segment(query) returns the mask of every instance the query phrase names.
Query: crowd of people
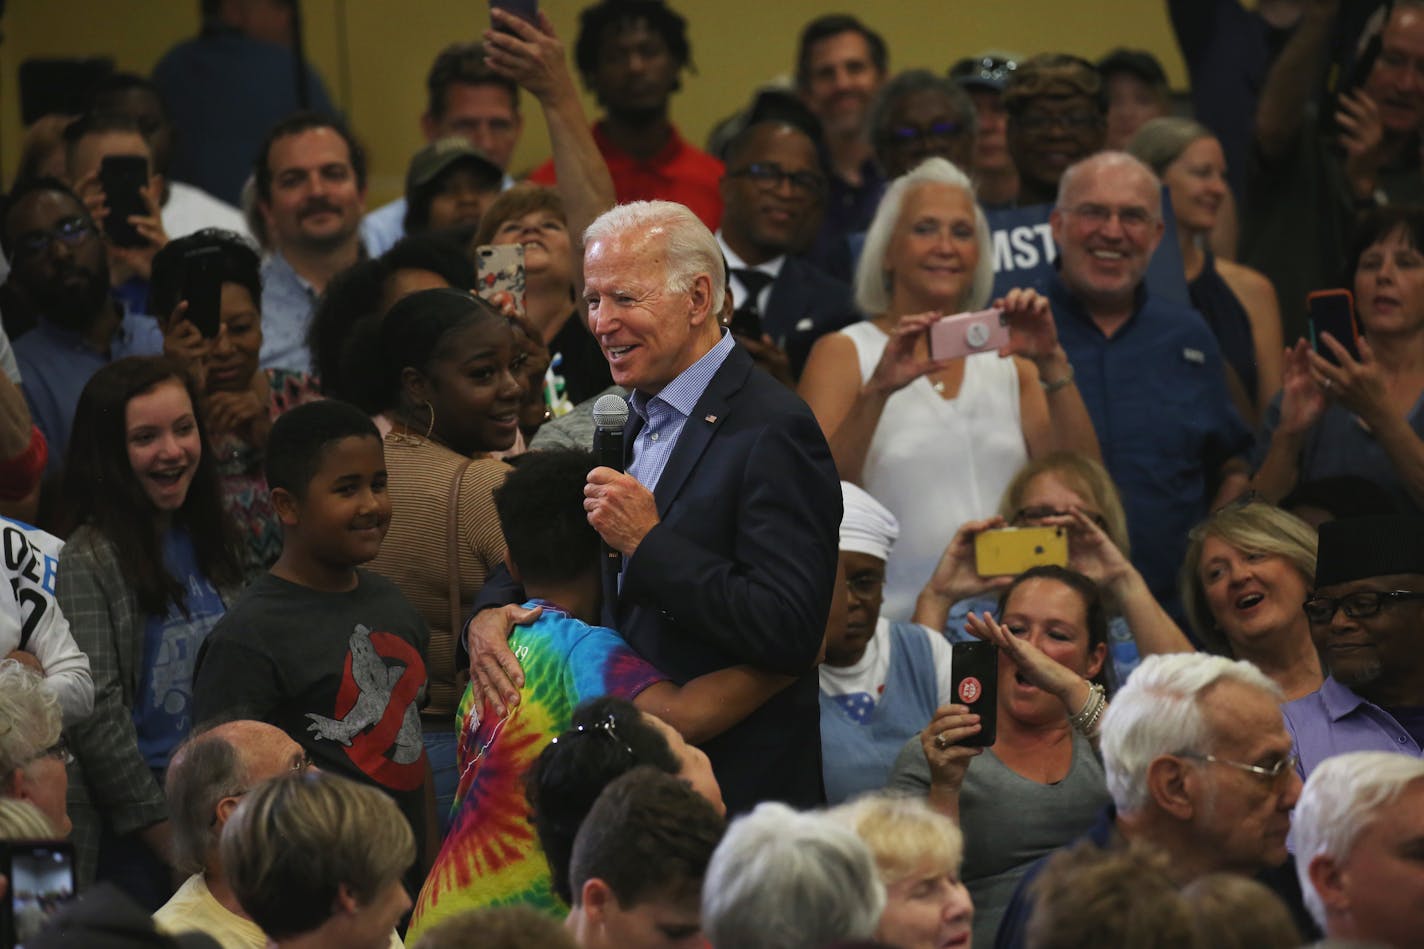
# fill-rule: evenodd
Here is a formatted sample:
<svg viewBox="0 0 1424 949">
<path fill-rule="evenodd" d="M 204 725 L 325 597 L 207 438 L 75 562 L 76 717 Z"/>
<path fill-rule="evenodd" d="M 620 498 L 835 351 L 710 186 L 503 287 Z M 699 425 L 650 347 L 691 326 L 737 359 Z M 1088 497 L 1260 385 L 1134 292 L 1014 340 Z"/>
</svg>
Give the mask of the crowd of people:
<svg viewBox="0 0 1424 949">
<path fill-rule="evenodd" d="M 64 841 L 81 897 L 41 921 L 26 946 L 87 946 L 101 928 L 176 946 L 819 949 L 823 947 L 1416 946 L 1424 936 L 1424 203 L 1424 0 L 1167 0 L 1192 87 L 1177 97 L 1150 51 L 1118 47 L 1096 63 L 1059 51 L 982 53 L 892 69 L 893 41 L 853 15 L 827 12 L 804 25 L 785 79 L 736 95 L 702 149 L 671 121 L 694 9 L 668 0 L 597 0 L 566 48 L 547 18 L 492 8 L 489 32 L 435 52 L 402 198 L 367 210 L 366 130 L 347 127 L 303 53 L 291 0 L 204 0 L 204 28 L 143 75 L 92 76 L 78 113 L 34 121 L 0 209 L 0 558 L 10 590 L 0 608 L 0 838 Z M 543 120 L 553 154 L 526 175 L 510 166 L 526 123 Z M 603 111 L 590 123 L 574 75 Z"/>
</svg>

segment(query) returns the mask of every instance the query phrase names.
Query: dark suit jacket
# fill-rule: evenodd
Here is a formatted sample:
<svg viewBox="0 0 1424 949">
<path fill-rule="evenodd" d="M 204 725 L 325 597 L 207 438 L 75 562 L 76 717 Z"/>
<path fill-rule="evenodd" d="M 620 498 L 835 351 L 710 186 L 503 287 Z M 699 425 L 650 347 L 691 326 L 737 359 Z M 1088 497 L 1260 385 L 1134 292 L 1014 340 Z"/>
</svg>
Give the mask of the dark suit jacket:
<svg viewBox="0 0 1424 949">
<path fill-rule="evenodd" d="M 739 724 L 705 745 L 730 810 L 741 811 L 769 798 L 804 807 L 822 802 L 817 674 L 813 666 L 822 639 L 837 568 L 841 493 L 830 451 L 809 408 L 788 389 L 754 367 L 745 350 L 734 348 L 714 377 L 682 431 L 654 492 L 661 522 L 649 532 L 625 566 L 620 601 L 605 606 L 605 621 L 658 669 L 679 683 L 721 668 L 744 663 L 800 678 Z M 642 421 L 631 412 L 624 444 L 631 446 Z"/>
<path fill-rule="evenodd" d="M 788 257 L 772 285 L 765 312 L 762 317 L 764 331 L 782 346 L 789 358 L 793 374 L 799 377 L 812 345 L 821 336 L 839 329 L 862 318 L 854 305 L 852 292 L 849 286 L 795 257 Z"/>
</svg>

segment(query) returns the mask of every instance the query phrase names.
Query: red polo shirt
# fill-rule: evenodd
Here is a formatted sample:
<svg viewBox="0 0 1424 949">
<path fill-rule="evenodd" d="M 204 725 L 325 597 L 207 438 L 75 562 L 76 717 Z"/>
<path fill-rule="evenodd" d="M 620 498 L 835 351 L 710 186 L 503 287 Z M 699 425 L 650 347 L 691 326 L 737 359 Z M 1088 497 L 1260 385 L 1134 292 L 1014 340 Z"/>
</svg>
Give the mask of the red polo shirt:
<svg viewBox="0 0 1424 949">
<path fill-rule="evenodd" d="M 685 204 L 712 231 L 718 228 L 722 211 L 719 183 L 724 171 L 723 163 L 686 142 L 673 126 L 668 144 L 649 160 L 639 160 L 616 148 L 607 138 L 599 121 L 592 130 L 598 148 L 608 166 L 619 204 L 640 200 L 666 200 Z M 532 172 L 528 181 L 551 186 L 557 181 L 551 158 Z"/>
</svg>

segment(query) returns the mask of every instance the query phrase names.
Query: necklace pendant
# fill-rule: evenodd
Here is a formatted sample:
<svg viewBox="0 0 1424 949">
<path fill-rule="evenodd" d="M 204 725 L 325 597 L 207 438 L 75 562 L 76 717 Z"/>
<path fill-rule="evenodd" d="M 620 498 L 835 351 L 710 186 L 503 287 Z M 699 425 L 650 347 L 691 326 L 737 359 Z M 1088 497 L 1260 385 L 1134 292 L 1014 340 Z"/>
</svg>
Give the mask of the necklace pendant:
<svg viewBox="0 0 1424 949">
<path fill-rule="evenodd" d="M 942 381 L 933 381 L 932 386 L 935 392 L 942 395 L 945 391 L 945 383 Z"/>
</svg>

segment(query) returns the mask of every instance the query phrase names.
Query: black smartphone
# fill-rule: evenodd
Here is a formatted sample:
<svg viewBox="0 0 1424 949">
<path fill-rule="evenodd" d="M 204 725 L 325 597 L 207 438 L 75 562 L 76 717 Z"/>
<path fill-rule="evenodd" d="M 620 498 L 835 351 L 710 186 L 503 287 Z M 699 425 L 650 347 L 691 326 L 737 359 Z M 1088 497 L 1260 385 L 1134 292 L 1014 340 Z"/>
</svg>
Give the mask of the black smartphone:
<svg viewBox="0 0 1424 949">
<path fill-rule="evenodd" d="M 39 933 L 50 917 L 76 895 L 76 878 L 73 847 L 69 842 L 53 841 L 0 841 L 0 872 L 8 878 L 8 891 L 4 900 L 0 902 L 0 947 L 22 947 Z"/>
<path fill-rule="evenodd" d="M 149 182 L 148 160 L 142 156 L 110 155 L 100 160 L 99 181 L 104 191 L 108 212 L 104 225 L 105 233 L 114 244 L 123 247 L 145 247 L 149 243 L 127 219 L 134 215 L 148 215 L 148 209 L 141 191 Z"/>
<path fill-rule="evenodd" d="M 1307 297 L 1307 304 L 1312 347 L 1321 356 L 1332 363 L 1338 363 L 1334 353 L 1321 338 L 1321 332 L 1327 332 L 1348 351 L 1352 359 L 1359 361 L 1358 338 L 1359 334 L 1354 311 L 1353 296 L 1348 289 L 1329 289 L 1310 293 Z"/>
<path fill-rule="evenodd" d="M 220 320 L 223 252 L 218 247 L 199 247 L 185 252 L 183 259 L 184 267 L 181 299 L 187 302 L 188 306 L 185 317 L 207 338 L 214 338 L 219 334 Z"/>
<path fill-rule="evenodd" d="M 537 26 L 538 22 L 538 0 L 490 0 L 490 9 L 500 9 Z M 508 33 L 513 31 L 496 25 L 495 29 Z"/>
<path fill-rule="evenodd" d="M 998 650 L 991 642 L 972 642 L 954 643 L 952 647 L 952 673 L 953 701 L 968 707 L 971 713 L 980 716 L 981 731 L 958 743 L 970 747 L 989 747 L 996 741 Z"/>
</svg>

